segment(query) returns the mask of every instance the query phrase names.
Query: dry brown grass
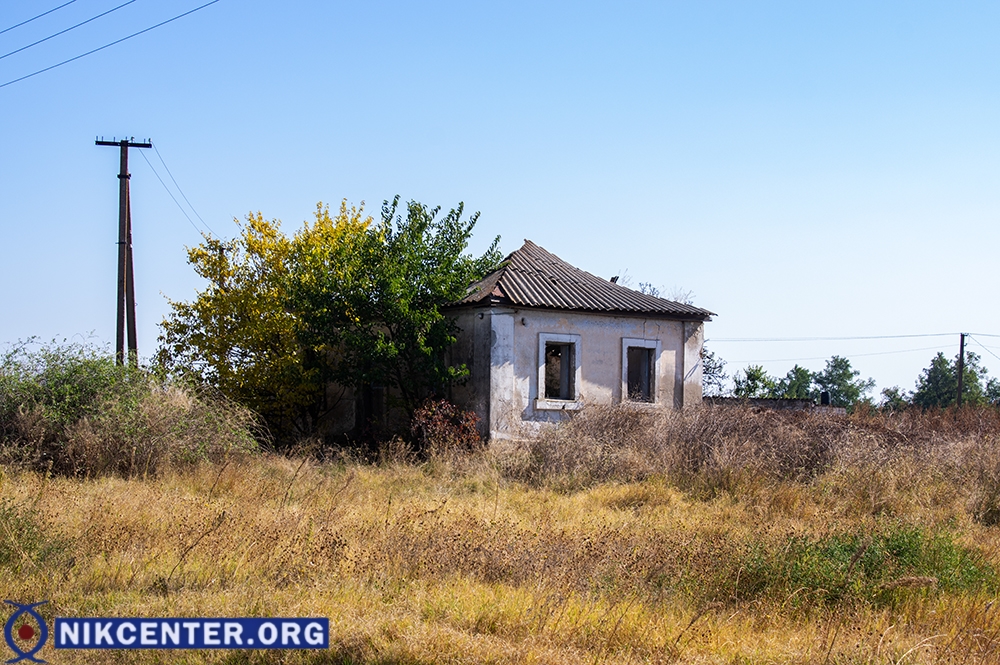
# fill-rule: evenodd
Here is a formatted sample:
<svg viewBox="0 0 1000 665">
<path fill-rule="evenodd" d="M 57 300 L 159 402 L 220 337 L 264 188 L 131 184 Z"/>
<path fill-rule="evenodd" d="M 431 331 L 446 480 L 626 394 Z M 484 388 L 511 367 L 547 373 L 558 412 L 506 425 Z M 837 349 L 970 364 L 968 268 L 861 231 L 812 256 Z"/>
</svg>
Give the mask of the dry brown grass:
<svg viewBox="0 0 1000 665">
<path fill-rule="evenodd" d="M 379 465 L 264 456 L 169 468 L 156 477 L 76 479 L 6 469 L 0 483 L 0 562 L 3 598 L 50 599 L 49 616 L 167 616 L 318 615 L 331 617 L 331 651 L 322 653 L 208 652 L 42 652 L 50 662 L 333 663 L 988 663 L 1000 661 L 1000 617 L 996 616 L 1000 535 L 981 508 L 995 476 L 997 433 L 980 420 L 940 417 L 924 429 L 910 415 L 896 420 L 868 414 L 841 420 L 752 412 L 671 414 L 663 419 L 612 410 L 594 413 L 508 456 L 484 453 L 402 463 L 387 454 Z"/>
<path fill-rule="evenodd" d="M 609 481 L 628 482 L 660 475 L 679 485 L 691 483 L 711 493 L 738 486 L 742 492 L 751 480 L 805 482 L 841 467 L 855 472 L 892 466 L 895 473 L 937 474 L 956 487 L 974 485 L 981 494 L 979 516 L 989 518 L 990 502 L 1000 488 L 1000 411 L 990 408 L 923 412 L 915 410 L 887 414 L 869 410 L 843 418 L 805 411 L 772 411 L 749 408 L 711 408 L 661 413 L 623 407 L 589 409 L 563 426 L 518 444 L 496 464 L 507 477 L 540 486 L 578 488 Z"/>
</svg>

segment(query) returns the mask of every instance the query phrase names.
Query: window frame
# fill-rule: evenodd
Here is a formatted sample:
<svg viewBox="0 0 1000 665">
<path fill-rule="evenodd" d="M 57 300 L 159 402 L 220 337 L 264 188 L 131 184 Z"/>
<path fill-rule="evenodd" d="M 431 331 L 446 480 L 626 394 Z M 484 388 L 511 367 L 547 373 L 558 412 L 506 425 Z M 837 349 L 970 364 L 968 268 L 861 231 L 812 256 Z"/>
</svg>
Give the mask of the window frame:
<svg viewBox="0 0 1000 665">
<path fill-rule="evenodd" d="M 535 405 L 535 410 L 578 410 L 582 408 L 581 386 L 582 382 L 582 371 L 581 334 L 538 333 L 536 394 Z M 568 400 L 550 399 L 545 397 L 546 344 L 567 344 L 573 346 L 573 357 L 574 361 L 572 386 L 573 398 Z"/>
<path fill-rule="evenodd" d="M 656 406 L 659 402 L 658 396 L 660 380 L 660 364 L 662 352 L 662 342 L 658 339 L 631 338 L 623 337 L 622 342 L 621 369 L 621 394 L 620 399 L 621 403 L 626 403 L 632 406 Z M 653 350 L 653 359 L 650 375 L 650 401 L 629 399 L 628 390 L 628 348 L 641 348 Z"/>
</svg>

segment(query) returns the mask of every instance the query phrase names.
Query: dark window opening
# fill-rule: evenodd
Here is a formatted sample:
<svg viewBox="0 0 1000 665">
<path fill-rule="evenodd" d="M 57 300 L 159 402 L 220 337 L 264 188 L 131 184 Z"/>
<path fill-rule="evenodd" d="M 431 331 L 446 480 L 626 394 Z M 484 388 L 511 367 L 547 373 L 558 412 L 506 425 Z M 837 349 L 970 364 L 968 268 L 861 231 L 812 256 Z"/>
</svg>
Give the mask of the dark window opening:
<svg viewBox="0 0 1000 665">
<path fill-rule="evenodd" d="M 655 349 L 639 347 L 628 347 L 626 356 L 627 368 L 627 383 L 628 399 L 633 401 L 652 402 L 654 382 L 653 371 L 655 366 L 654 355 Z"/>
<path fill-rule="evenodd" d="M 545 343 L 545 381 L 544 394 L 546 399 L 569 400 L 575 399 L 575 349 L 573 344 L 559 343 Z"/>
</svg>

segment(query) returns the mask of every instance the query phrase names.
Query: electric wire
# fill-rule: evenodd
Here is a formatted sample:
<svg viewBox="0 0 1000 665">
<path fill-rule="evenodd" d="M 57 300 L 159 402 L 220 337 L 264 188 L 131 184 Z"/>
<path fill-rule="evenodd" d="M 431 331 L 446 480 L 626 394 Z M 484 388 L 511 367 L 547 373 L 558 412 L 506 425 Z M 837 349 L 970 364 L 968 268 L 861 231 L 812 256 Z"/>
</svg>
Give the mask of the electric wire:
<svg viewBox="0 0 1000 665">
<path fill-rule="evenodd" d="M 800 342 L 893 339 L 954 336 L 962 333 L 931 333 L 924 334 L 865 336 L 781 338 L 708 338 L 705 342 Z M 939 350 L 947 347 L 939 345 L 933 347 L 855 354 L 849 354 L 841 356 L 848 358 L 884 355 L 931 350 Z M 735 363 L 792 362 L 815 360 L 823 360 L 824 356 L 794 358 L 735 360 L 727 361 Z M 998 334 L 974 333 L 963 333 L 1000 361 L 1000 355 L 993 353 L 990 349 L 999 347 L 990 347 L 981 343 L 975 336 L 1000 338 Z"/>
<path fill-rule="evenodd" d="M 167 24 L 219 2 L 221 0 L 211 0 L 211 1 L 193 9 L 178 15 L 147 28 L 84 53 L 58 63 L 10 81 L 0 84 L 0 88 L 2 88 L 35 76 L 82 58 L 105 49 L 150 31 Z"/>
<path fill-rule="evenodd" d="M 128 0 L 128 1 L 102 13 L 77 24 L 32 43 L 0 56 L 0 60 L 23 51 L 82 26 L 109 14 L 135 2 L 137 0 Z"/>
<path fill-rule="evenodd" d="M 20 27 L 37 19 L 43 17 L 60 9 L 76 2 L 76 0 L 69 0 L 69 1 L 43 13 L 21 22 L 13 26 L 0 30 L 0 34 L 3 34 L 16 28 Z"/>
<path fill-rule="evenodd" d="M 191 218 L 184 209 L 162 179 L 143 152 L 140 149 L 139 153 L 144 159 L 151 170 L 157 178 L 168 194 L 187 219 L 191 225 L 198 233 L 204 237 L 204 233 L 197 227 Z"/>
<path fill-rule="evenodd" d="M 176 188 L 195 215 L 208 230 L 214 235 L 216 235 L 209 225 L 204 220 L 186 196 L 169 169 L 158 150 L 155 144 L 152 145 L 155 152 Z"/>
<path fill-rule="evenodd" d="M 740 342 L 744 343 L 753 342 L 796 342 L 829 341 L 866 340 L 917 338 L 933 337 L 956 336 L 961 333 L 941 333 L 919 334 L 860 336 L 826 337 L 802 337 L 780 338 L 713 338 L 704 340 L 707 342 Z"/>
<path fill-rule="evenodd" d="M 915 352 L 931 350 L 939 350 L 946 347 L 940 345 L 936 346 L 911 349 L 888 351 L 866 353 L 854 354 L 834 354 L 846 358 L 850 358 L 874 356 L 886 355 Z M 733 363 L 752 363 L 775 362 L 793 362 L 813 360 L 825 360 L 829 356 L 821 356 L 817 357 L 795 358 L 744 360 L 738 360 L 726 361 Z"/>
<path fill-rule="evenodd" d="M 993 356 L 999 360 L 1000 360 L 1000 356 L 995 353 L 988 347 L 979 342 L 975 337 L 968 333 L 967 336 L 974 341 L 981 347 Z"/>
</svg>

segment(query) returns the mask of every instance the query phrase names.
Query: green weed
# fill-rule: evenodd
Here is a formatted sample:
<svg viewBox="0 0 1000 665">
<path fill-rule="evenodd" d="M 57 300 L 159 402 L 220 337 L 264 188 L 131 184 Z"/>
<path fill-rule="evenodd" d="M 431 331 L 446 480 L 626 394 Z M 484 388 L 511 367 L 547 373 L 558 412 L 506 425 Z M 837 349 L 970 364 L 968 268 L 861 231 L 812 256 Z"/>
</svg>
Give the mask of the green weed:
<svg viewBox="0 0 1000 665">
<path fill-rule="evenodd" d="M 794 606 L 815 602 L 826 604 L 862 602 L 878 606 L 893 602 L 913 589 L 938 590 L 949 592 L 980 591 L 995 592 L 1000 584 L 997 572 L 981 553 L 956 542 L 955 534 L 949 531 L 932 532 L 923 527 L 895 523 L 882 527 L 872 534 L 859 531 L 822 536 L 792 535 L 777 543 L 761 541 L 753 543 L 740 563 L 741 572 L 738 596 L 742 598 L 769 596 L 773 599 L 790 598 Z"/>
<path fill-rule="evenodd" d="M 52 536 L 50 530 L 38 512 L 30 507 L 17 503 L 10 499 L 0 499 L 0 569 L 7 575 L 16 575 L 24 570 L 33 573 L 41 569 L 47 562 L 67 548 L 68 544 L 64 539 Z"/>
</svg>

